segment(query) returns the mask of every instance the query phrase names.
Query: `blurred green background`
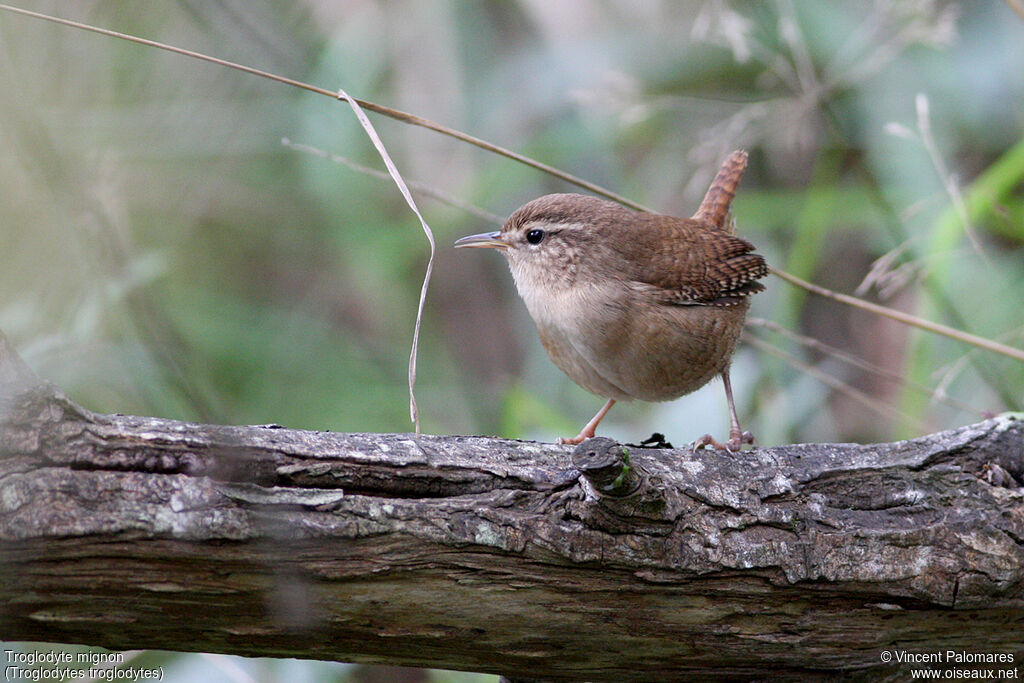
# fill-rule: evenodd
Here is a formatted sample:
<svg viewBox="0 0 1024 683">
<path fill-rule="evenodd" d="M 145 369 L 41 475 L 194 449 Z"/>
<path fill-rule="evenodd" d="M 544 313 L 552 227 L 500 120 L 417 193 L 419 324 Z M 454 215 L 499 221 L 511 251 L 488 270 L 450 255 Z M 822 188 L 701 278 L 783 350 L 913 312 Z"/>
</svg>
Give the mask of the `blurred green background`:
<svg viewBox="0 0 1024 683">
<path fill-rule="evenodd" d="M 773 265 L 806 278 L 1021 348 L 1024 342 L 1024 16 L 1003 2 L 780 0 L 775 2 L 522 0 L 518 1 L 227 0 L 23 2 L 18 5 L 185 47 L 415 113 L 561 167 L 665 213 L 690 215 L 727 152 L 746 147 L 752 158 L 734 207 L 741 231 Z M 33 368 L 89 409 L 223 423 L 276 423 L 301 429 L 409 431 L 406 365 L 428 245 L 395 185 L 281 144 L 284 137 L 381 169 L 380 160 L 344 103 L 161 51 L 0 11 L 0 326 Z M 770 277 L 734 363 L 733 380 L 744 425 L 765 445 L 814 440 L 877 442 L 959 425 L 1024 405 L 1024 365 L 807 295 Z M 545 439 L 574 433 L 604 401 L 577 388 L 547 360 L 500 255 L 450 249 L 456 237 L 497 227 L 468 211 L 420 198 L 440 247 L 423 323 L 417 392 L 424 431 Z M 542 193 L 574 190 L 563 182 L 437 134 L 370 115 L 404 177 L 502 216 Z M 708 431 L 723 437 L 729 424 L 721 384 L 668 404 L 618 405 L 601 428 L 608 435 L 635 442 L 658 430 L 679 446 Z"/>
</svg>

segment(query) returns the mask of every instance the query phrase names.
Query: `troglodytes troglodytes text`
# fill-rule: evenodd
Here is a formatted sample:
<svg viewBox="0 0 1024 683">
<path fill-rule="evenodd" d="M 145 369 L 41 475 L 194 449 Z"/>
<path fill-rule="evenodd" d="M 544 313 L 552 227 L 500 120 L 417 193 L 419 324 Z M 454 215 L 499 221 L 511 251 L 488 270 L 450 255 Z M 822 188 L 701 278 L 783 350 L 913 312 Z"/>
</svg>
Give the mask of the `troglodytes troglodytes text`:
<svg viewBox="0 0 1024 683">
<path fill-rule="evenodd" d="M 757 280 L 768 274 L 767 264 L 750 243 L 736 236 L 728 211 L 747 162 L 746 152 L 736 151 L 725 161 L 692 219 L 632 211 L 613 202 L 579 194 L 550 194 L 531 201 L 512 213 L 500 231 L 464 237 L 455 246 L 498 248 L 507 259 L 518 291 L 535 323 L 541 342 L 553 362 L 578 385 L 609 400 L 576 437 L 558 440 L 562 443 L 578 443 L 594 435 L 595 427 L 617 400 L 667 401 L 694 391 L 719 374 L 723 379 L 731 417 L 730 439 L 722 444 L 706 434 L 694 444 L 735 451 L 754 438 L 739 425 L 729 379 L 729 365 L 750 304 L 749 296 L 764 289 Z"/>
</svg>

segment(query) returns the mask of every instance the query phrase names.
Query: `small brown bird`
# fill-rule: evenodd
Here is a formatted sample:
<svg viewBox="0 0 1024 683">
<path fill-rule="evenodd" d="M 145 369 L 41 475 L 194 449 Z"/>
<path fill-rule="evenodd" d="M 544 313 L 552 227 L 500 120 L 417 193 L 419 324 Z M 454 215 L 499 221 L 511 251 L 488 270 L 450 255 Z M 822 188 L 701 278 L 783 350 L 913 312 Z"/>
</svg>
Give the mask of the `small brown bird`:
<svg viewBox="0 0 1024 683">
<path fill-rule="evenodd" d="M 531 201 L 512 213 L 500 231 L 463 237 L 454 246 L 498 248 L 507 259 L 518 291 L 535 323 L 541 342 L 553 362 L 578 385 L 609 400 L 576 437 L 558 440 L 573 445 L 593 436 L 597 425 L 617 400 L 667 401 L 694 391 L 721 374 L 732 419 L 729 440 L 722 444 L 706 434 L 694 444 L 735 451 L 754 438 L 740 427 L 731 390 L 728 368 L 750 304 L 749 296 L 765 289 L 757 280 L 768 274 L 767 264 L 750 243 L 736 236 L 728 211 L 747 162 L 746 152 L 736 151 L 725 161 L 695 215 L 690 219 L 629 210 L 614 202 L 577 194 L 551 194 Z"/>
</svg>

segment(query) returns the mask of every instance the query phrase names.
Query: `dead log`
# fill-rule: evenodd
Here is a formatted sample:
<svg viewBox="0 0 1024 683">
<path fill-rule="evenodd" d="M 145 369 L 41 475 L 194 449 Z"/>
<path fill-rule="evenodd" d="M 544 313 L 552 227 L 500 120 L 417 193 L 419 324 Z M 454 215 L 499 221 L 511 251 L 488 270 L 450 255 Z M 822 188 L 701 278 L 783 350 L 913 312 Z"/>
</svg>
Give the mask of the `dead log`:
<svg viewBox="0 0 1024 683">
<path fill-rule="evenodd" d="M 1003 652 L 1023 656 L 1024 631 L 1024 422 L 1013 415 L 893 444 L 800 444 L 739 453 L 629 448 L 601 438 L 572 447 L 480 437 L 310 432 L 270 426 L 217 426 L 85 411 L 28 370 L 0 335 L 0 632 L 5 639 L 98 645 L 117 650 L 149 648 L 439 667 L 554 680 L 683 680 L 903 675 L 909 664 L 882 661 L 882 652 Z"/>
</svg>

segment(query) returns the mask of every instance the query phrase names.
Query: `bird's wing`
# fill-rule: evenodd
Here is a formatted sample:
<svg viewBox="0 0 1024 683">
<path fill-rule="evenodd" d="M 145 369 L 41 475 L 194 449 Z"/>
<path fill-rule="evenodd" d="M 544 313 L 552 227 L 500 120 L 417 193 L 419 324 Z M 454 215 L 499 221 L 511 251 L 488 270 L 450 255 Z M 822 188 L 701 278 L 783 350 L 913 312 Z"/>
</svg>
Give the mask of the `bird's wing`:
<svg viewBox="0 0 1024 683">
<path fill-rule="evenodd" d="M 625 242 L 626 257 L 632 265 L 632 277 L 636 284 L 650 292 L 665 304 L 721 306 L 737 305 L 750 295 L 763 290 L 764 286 L 756 281 L 768 274 L 768 267 L 763 257 L 755 253 L 751 243 L 724 230 L 694 219 L 678 219 L 646 213 L 638 224 L 637 234 Z"/>
</svg>

